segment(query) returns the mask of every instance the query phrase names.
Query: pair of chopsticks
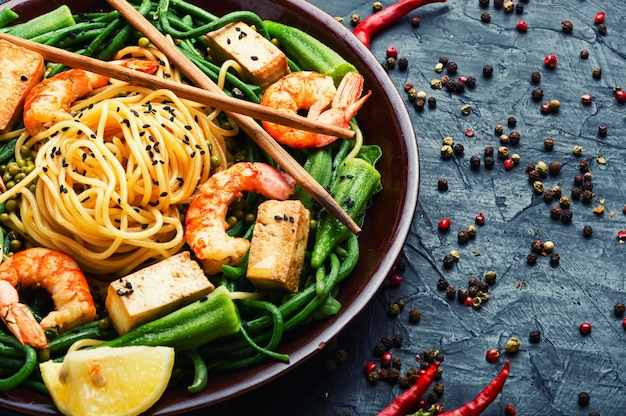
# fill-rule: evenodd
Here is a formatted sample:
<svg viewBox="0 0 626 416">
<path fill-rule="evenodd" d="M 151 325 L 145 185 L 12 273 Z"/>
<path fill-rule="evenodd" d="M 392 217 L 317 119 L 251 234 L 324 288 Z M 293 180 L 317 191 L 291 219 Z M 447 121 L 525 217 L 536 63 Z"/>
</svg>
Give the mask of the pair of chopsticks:
<svg viewBox="0 0 626 416">
<path fill-rule="evenodd" d="M 362 230 L 322 186 L 279 144 L 257 123 L 253 117 L 292 127 L 345 138 L 355 137 L 353 131 L 319 123 L 297 115 L 291 115 L 260 105 L 229 97 L 160 32 L 125 0 L 106 0 L 124 17 L 170 59 L 197 87 L 174 82 L 60 49 L 0 33 L 0 38 L 41 54 L 45 59 L 75 68 L 80 68 L 144 87 L 153 88 L 157 87 L 171 90 L 183 98 L 217 107 L 226 112 L 239 126 L 249 136 L 290 175 L 323 207 L 340 221 L 352 232 L 358 235 Z"/>
</svg>

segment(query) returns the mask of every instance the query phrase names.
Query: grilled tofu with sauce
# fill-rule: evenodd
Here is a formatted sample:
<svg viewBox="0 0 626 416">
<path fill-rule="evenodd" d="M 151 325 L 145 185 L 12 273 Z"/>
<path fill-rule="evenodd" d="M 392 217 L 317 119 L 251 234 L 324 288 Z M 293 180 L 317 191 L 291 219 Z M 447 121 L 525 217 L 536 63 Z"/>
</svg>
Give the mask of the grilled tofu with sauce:
<svg viewBox="0 0 626 416">
<path fill-rule="evenodd" d="M 242 67 L 246 81 L 259 86 L 263 89 L 277 81 L 290 72 L 286 56 L 281 50 L 248 25 L 242 22 L 234 22 L 205 35 L 205 40 L 209 48 L 209 52 L 216 64 L 221 64 L 227 60 L 234 60 Z"/>
<path fill-rule="evenodd" d="M 0 132 L 11 129 L 22 113 L 24 99 L 33 87 L 43 79 L 45 71 L 43 57 L 39 54 L 4 40 L 0 40 L 0 101 L 2 104 L 0 107 Z"/>
<path fill-rule="evenodd" d="M 191 259 L 188 251 L 184 251 L 166 259 L 110 283 L 108 288 L 105 306 L 108 312 L 114 328 L 121 335 L 142 324 L 158 318 L 197 300 L 211 292 L 214 288 L 197 262 Z"/>
<path fill-rule="evenodd" d="M 282 290 L 294 293 L 298 291 L 310 227 L 310 213 L 299 200 L 287 200 L 283 201 L 269 200 L 264 202 L 258 207 L 257 218 L 252 237 L 248 261 L 247 277 L 258 290 Z"/>
</svg>

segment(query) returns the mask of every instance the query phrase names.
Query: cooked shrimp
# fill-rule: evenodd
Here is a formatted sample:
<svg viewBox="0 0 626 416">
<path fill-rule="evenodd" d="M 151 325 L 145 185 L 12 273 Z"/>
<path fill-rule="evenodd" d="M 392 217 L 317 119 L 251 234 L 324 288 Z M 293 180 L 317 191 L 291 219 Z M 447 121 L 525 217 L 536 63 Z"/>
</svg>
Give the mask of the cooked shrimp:
<svg viewBox="0 0 626 416">
<path fill-rule="evenodd" d="M 41 287 L 51 294 L 55 309 L 42 319 L 40 325 L 44 330 L 56 327 L 61 332 L 71 329 L 81 324 L 93 321 L 96 315 L 96 308 L 85 277 L 78 265 L 71 257 L 63 253 L 44 248 L 30 248 L 14 254 L 0 265 L 0 280 L 6 281 L 16 288 Z"/>
<path fill-rule="evenodd" d="M 23 119 L 24 125 L 29 134 L 34 135 L 44 130 L 50 126 L 62 120 L 71 120 L 70 107 L 75 100 L 88 94 L 93 90 L 108 85 L 109 77 L 97 74 L 80 69 L 71 69 L 46 79 L 34 86 L 25 99 Z M 112 62 L 119 65 L 147 73 L 154 73 L 158 67 L 158 62 L 132 58 Z"/>
<path fill-rule="evenodd" d="M 4 280 L 0 280 L 0 317 L 9 329 L 23 345 L 26 344 L 39 349 L 44 349 L 48 347 L 47 339 L 43 330 L 27 306 L 19 302 L 19 296 L 17 290 L 8 282 Z"/>
<path fill-rule="evenodd" d="M 307 118 L 348 129 L 350 121 L 372 93 L 370 92 L 361 98 L 364 81 L 362 76 L 354 71 L 345 75 L 337 88 L 335 88 L 332 78 L 315 72 L 307 71 L 290 73 L 267 88 L 262 97 L 261 104 L 288 113 L 297 113 L 302 110 L 307 111 Z M 295 148 L 323 147 L 333 142 L 338 137 L 305 131 L 269 122 L 263 120 L 262 125 L 274 139 L 283 144 Z"/>
<path fill-rule="evenodd" d="M 248 251 L 250 243 L 245 238 L 231 237 L 226 232 L 230 225 L 225 221 L 229 205 L 244 192 L 255 192 L 272 199 L 283 200 L 288 198 L 294 192 L 295 180 L 288 175 L 264 163 L 252 162 L 239 162 L 226 169 L 213 175 L 199 187 L 187 210 L 185 229 L 185 239 L 197 257 L 202 263 L 206 274 L 215 274 L 222 271 L 222 265 L 237 265 Z"/>
</svg>

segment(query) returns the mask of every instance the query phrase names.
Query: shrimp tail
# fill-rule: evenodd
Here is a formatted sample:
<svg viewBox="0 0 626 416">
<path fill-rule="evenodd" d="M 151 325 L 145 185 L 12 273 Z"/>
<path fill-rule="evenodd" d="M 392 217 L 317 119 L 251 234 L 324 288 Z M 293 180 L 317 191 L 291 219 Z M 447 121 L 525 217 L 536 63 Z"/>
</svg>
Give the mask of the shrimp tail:
<svg viewBox="0 0 626 416">
<path fill-rule="evenodd" d="M 35 348 L 40 349 L 48 348 L 48 344 L 46 336 L 43 330 L 28 307 L 23 304 L 18 302 L 18 294 L 15 288 L 7 281 L 0 280 L 0 317 L 7 327 L 23 345 L 29 345 Z"/>
</svg>

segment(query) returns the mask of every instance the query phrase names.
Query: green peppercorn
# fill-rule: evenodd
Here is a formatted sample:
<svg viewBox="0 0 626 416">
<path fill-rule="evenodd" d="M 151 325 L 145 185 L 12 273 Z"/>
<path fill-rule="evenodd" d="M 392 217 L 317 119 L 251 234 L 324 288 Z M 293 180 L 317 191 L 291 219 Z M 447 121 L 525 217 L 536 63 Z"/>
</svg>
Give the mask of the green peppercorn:
<svg viewBox="0 0 626 416">
<path fill-rule="evenodd" d="M 554 99 L 549 102 L 549 107 L 552 112 L 558 112 L 560 108 L 561 104 L 559 100 L 555 99 Z"/>
<path fill-rule="evenodd" d="M 485 281 L 490 285 L 494 284 L 496 280 L 497 275 L 496 271 L 492 270 L 488 270 L 490 271 L 485 272 Z"/>
<path fill-rule="evenodd" d="M 505 346 L 505 351 L 512 354 L 516 353 L 519 351 L 521 343 L 519 339 L 515 337 L 511 337 L 507 342 Z"/>
<path fill-rule="evenodd" d="M 497 151 L 498 153 L 498 158 L 503 160 L 508 158 L 510 154 L 510 151 L 508 147 L 504 146 L 500 146 Z"/>
<path fill-rule="evenodd" d="M 447 159 L 451 158 L 453 154 L 453 150 L 452 146 L 448 145 L 443 145 L 440 151 L 442 158 Z"/>
<path fill-rule="evenodd" d="M 471 112 L 471 108 L 472 108 L 470 104 L 465 104 L 467 105 L 463 105 L 461 109 L 461 114 L 464 115 L 469 115 Z"/>
<path fill-rule="evenodd" d="M 539 161 L 535 166 L 535 170 L 538 172 L 541 177 L 545 177 L 548 175 L 549 169 L 548 165 L 544 162 L 543 161 Z"/>
<path fill-rule="evenodd" d="M 592 72 L 592 77 L 595 79 L 600 79 L 602 74 L 602 72 L 601 68 L 594 68 Z"/>
<path fill-rule="evenodd" d="M 372 371 L 370 371 L 367 376 L 368 382 L 372 383 L 373 384 L 377 382 L 379 378 L 379 376 L 378 371 L 374 370 Z"/>
<path fill-rule="evenodd" d="M 335 16 L 334 19 L 338 22 L 342 24 L 344 23 L 344 18 L 341 16 Z M 279 42 L 276 38 L 272 38 L 271 43 L 278 47 L 279 46 Z"/>
<path fill-rule="evenodd" d="M 397 316 L 400 312 L 401 310 L 400 306 L 396 303 L 392 303 L 389 307 L 389 308 L 388 312 L 389 316 L 393 317 Z"/>
<path fill-rule="evenodd" d="M 382 2 L 375 2 L 372 4 L 372 8 L 373 12 L 377 12 L 383 9 L 383 5 Z"/>
<path fill-rule="evenodd" d="M 357 14 L 352 14 L 350 18 L 350 23 L 354 26 L 358 25 L 360 23 L 361 19 L 359 15 Z"/>
<path fill-rule="evenodd" d="M 443 86 L 443 82 L 439 79 L 432 79 L 430 83 L 432 89 L 441 89 Z"/>
<path fill-rule="evenodd" d="M 435 65 L 434 70 L 435 72 L 440 73 L 443 71 L 444 65 L 440 62 Z"/>
<path fill-rule="evenodd" d="M 506 1 L 503 3 L 504 12 L 508 14 L 513 13 L 514 9 L 514 2 L 510 0 Z"/>
<path fill-rule="evenodd" d="M 542 194 L 544 190 L 544 184 L 540 181 L 535 181 L 533 184 L 533 188 L 535 193 L 540 194 Z"/>
</svg>

